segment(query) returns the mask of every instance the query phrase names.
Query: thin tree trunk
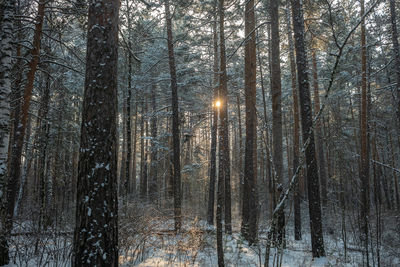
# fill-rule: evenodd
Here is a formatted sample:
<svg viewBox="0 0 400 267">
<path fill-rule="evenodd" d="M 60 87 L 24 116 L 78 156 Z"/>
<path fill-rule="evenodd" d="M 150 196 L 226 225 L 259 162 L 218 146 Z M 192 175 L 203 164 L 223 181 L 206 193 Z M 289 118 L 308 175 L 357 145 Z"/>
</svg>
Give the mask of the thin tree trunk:
<svg viewBox="0 0 400 267">
<path fill-rule="evenodd" d="M 220 84 L 219 92 L 221 100 L 220 115 L 220 148 L 219 159 L 221 163 L 219 170 L 219 177 L 224 180 L 224 192 L 225 230 L 227 234 L 232 234 L 231 215 L 231 194 L 230 171 L 230 163 L 229 140 L 228 113 L 228 96 L 227 81 L 226 60 L 224 23 L 225 21 L 224 0 L 219 0 L 219 20 L 220 48 Z"/>
<path fill-rule="evenodd" d="M 369 164 L 368 137 L 367 130 L 368 126 L 367 103 L 367 61 L 366 40 L 365 25 L 365 21 L 363 18 L 361 25 L 361 72 L 362 77 L 361 92 L 361 101 L 360 124 L 361 137 L 360 141 L 361 147 L 361 166 L 360 170 L 361 192 L 361 236 L 362 241 L 365 247 L 365 251 L 366 263 L 369 267 L 369 256 L 368 239 L 369 231 L 368 227 L 369 217 Z M 365 14 L 364 13 L 364 0 L 361 0 L 361 15 Z"/>
<path fill-rule="evenodd" d="M 174 209 L 175 231 L 180 231 L 182 223 L 181 212 L 182 201 L 181 184 L 180 156 L 180 140 L 179 117 L 178 90 L 175 61 L 173 41 L 172 26 L 169 2 L 169 0 L 164 0 L 166 20 L 167 32 L 167 36 L 168 52 L 171 81 L 172 105 L 172 127 L 173 149 L 173 164 L 174 184 L 173 188 L 174 194 Z"/>
<path fill-rule="evenodd" d="M 138 125 L 137 127 L 138 115 L 138 101 L 139 97 L 138 96 L 138 92 L 136 88 L 135 101 L 135 117 L 134 124 L 133 143 L 133 150 L 132 169 L 132 192 L 136 198 L 136 193 L 137 181 L 136 176 L 137 176 L 136 172 L 137 172 L 136 160 L 137 146 L 137 131 Z"/>
<path fill-rule="evenodd" d="M 325 165 L 325 157 L 323 145 L 324 144 L 323 139 L 323 135 L 321 127 L 321 120 L 316 121 L 315 129 L 316 143 L 316 147 L 318 158 L 317 162 L 318 162 L 319 171 L 321 188 L 321 196 L 322 204 L 326 207 L 327 201 L 327 177 Z M 314 49 L 312 52 L 313 71 L 314 103 L 314 114 L 318 114 L 320 110 L 319 88 L 318 79 L 318 73 L 317 66 L 316 53 Z"/>
<path fill-rule="evenodd" d="M 211 138 L 210 173 L 209 187 L 208 202 L 208 207 L 207 216 L 208 224 L 213 225 L 214 223 L 214 213 L 215 191 L 216 169 L 216 158 L 217 138 L 218 116 L 218 107 L 215 106 L 215 104 L 218 99 L 219 92 L 218 91 L 219 87 L 218 72 L 219 68 L 218 61 L 218 43 L 217 20 L 218 19 L 217 12 L 217 2 L 218 1 L 214 0 L 213 7 L 214 20 L 213 23 L 213 60 L 213 74 L 214 72 L 213 81 L 213 91 L 214 100 L 212 118 Z"/>
<path fill-rule="evenodd" d="M 152 107 L 151 126 L 151 156 L 150 177 L 149 194 L 150 200 L 157 204 L 158 200 L 158 187 L 157 166 L 158 166 L 157 162 L 157 149 L 158 151 L 156 137 L 157 139 L 157 127 L 156 104 L 156 87 L 154 83 L 151 88 L 151 103 Z"/>
<path fill-rule="evenodd" d="M 76 226 L 74 236 L 72 266 L 107 266 L 114 267 L 118 266 L 118 208 L 117 185 L 117 92 L 118 32 L 118 18 L 119 0 L 101 0 L 89 3 L 87 56 L 86 61 L 86 73 L 81 132 L 81 136 L 78 175 L 76 219 Z M 101 103 L 101 110 L 94 103 Z"/>
<path fill-rule="evenodd" d="M 144 199 L 146 198 L 147 190 L 147 179 L 146 175 L 147 171 L 146 163 L 145 150 L 145 142 L 144 138 L 145 134 L 145 121 L 144 117 L 146 111 L 145 110 L 144 95 L 142 95 L 141 104 L 141 113 L 140 134 L 141 137 L 140 142 L 140 152 L 141 156 L 140 167 L 140 196 L 143 200 Z"/>
<path fill-rule="evenodd" d="M 132 135 L 131 128 L 131 109 L 132 87 L 132 53 L 129 52 L 128 59 L 128 89 L 127 87 L 128 94 L 126 102 L 126 151 L 125 172 L 125 176 L 120 177 L 125 177 L 124 186 L 124 195 L 127 202 L 129 196 L 131 192 L 130 184 L 131 176 L 131 161 L 132 155 L 131 157 L 132 150 L 131 143 L 132 145 L 131 139 Z M 129 42 L 130 45 L 130 39 Z"/>
<path fill-rule="evenodd" d="M 400 136 L 400 49 L 398 39 L 397 26 L 396 21 L 396 17 L 395 0 L 389 0 L 390 5 L 390 9 L 392 37 L 393 47 L 395 59 L 396 82 L 397 96 L 397 102 L 398 100 L 397 106 L 398 128 L 398 132 Z"/>
<path fill-rule="evenodd" d="M 217 198 L 216 221 L 216 226 L 217 230 L 216 234 L 217 244 L 217 250 L 218 266 L 220 267 L 224 267 L 224 261 L 223 238 L 223 230 L 222 219 L 223 215 L 224 195 L 224 182 L 223 177 L 224 176 L 219 173 L 218 177 L 217 190 Z M 218 134 L 219 132 L 218 139 L 218 143 L 221 144 L 221 128 L 219 124 L 218 129 Z M 221 171 L 223 167 L 222 166 L 223 164 L 221 160 L 219 162 L 219 172 Z M 218 113 L 217 120 L 220 120 L 220 109 L 218 109 Z M 221 153 L 220 150 L 221 146 L 219 144 L 219 153 Z M 224 2 L 222 1 L 224 0 L 219 0 L 221 5 L 221 1 Z"/>
<path fill-rule="evenodd" d="M 311 101 L 308 75 L 307 56 L 305 48 L 304 23 L 304 19 L 302 11 L 302 4 L 296 0 L 291 0 L 295 42 L 297 70 L 299 86 L 299 94 L 301 117 L 303 137 L 304 142 L 309 141 L 305 151 L 308 195 L 309 203 L 309 212 L 311 233 L 312 251 L 313 257 L 323 257 L 325 254 L 322 229 L 321 207 L 320 200 L 318 176 L 318 171 L 316 161 L 313 127 L 313 122 L 311 108 Z"/>
</svg>

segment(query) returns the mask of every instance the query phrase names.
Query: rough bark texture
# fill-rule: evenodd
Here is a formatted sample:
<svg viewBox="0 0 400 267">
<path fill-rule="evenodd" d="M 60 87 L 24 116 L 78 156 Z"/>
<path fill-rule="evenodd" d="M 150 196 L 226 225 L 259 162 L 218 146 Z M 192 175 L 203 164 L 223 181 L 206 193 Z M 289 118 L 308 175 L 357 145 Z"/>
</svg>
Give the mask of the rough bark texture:
<svg viewBox="0 0 400 267">
<path fill-rule="evenodd" d="M 86 64 L 86 73 L 81 132 L 81 139 L 78 172 L 76 222 L 74 237 L 72 266 L 118 266 L 118 210 L 117 187 L 117 143 L 116 126 L 117 104 L 117 78 L 118 46 L 118 20 L 119 0 L 100 0 L 91 2 L 89 6 L 88 25 L 88 34 Z"/>
<path fill-rule="evenodd" d="M 256 164 L 257 160 L 256 152 L 257 132 L 256 95 L 256 46 L 255 25 L 254 0 L 246 1 L 245 12 L 245 35 L 248 39 L 245 46 L 245 94 L 246 116 L 246 128 L 245 151 L 244 180 L 242 212 L 242 221 L 241 232 L 245 239 L 249 241 L 249 244 L 254 244 L 257 239 L 257 230 L 258 207 L 256 182 L 257 172 Z"/>
<path fill-rule="evenodd" d="M 327 204 L 327 177 L 325 165 L 325 157 L 323 145 L 323 135 L 321 127 L 321 119 L 316 122 L 315 128 L 316 146 L 318 158 L 318 163 L 320 179 L 321 189 L 321 199 L 324 206 Z M 318 78 L 318 71 L 317 66 L 316 53 L 314 49 L 312 52 L 313 71 L 314 105 L 314 110 L 315 114 L 318 114 L 320 110 L 319 87 Z"/>
<path fill-rule="evenodd" d="M 7 264 L 9 262 L 7 238 L 5 224 L 6 226 L 6 209 L 4 200 L 6 196 L 7 157 L 9 149 L 10 131 L 9 127 L 10 119 L 10 101 L 9 97 L 11 90 L 12 49 L 13 31 L 13 23 L 12 19 L 15 11 L 15 0 L 3 1 L 1 8 L 2 12 L 0 19 L 1 22 L 0 27 L 0 90 L 0 210 L 1 214 L 0 245 L 0 266 Z"/>
<path fill-rule="evenodd" d="M 11 81 L 12 57 L 12 42 L 14 34 L 13 33 L 13 18 L 15 10 L 15 0 L 9 0 L 2 3 L 4 10 L 1 23 L 0 40 L 0 48 L 1 46 L 0 55 L 0 199 L 2 199 L 4 189 L 2 187 L 5 183 L 6 165 L 9 141 L 10 134 L 9 130 L 10 112 L 10 102 L 9 95 L 11 91 Z"/>
<path fill-rule="evenodd" d="M 306 159 L 307 187 L 308 191 L 309 209 L 312 249 L 313 257 L 321 257 L 325 255 L 322 228 L 321 207 L 320 200 L 318 172 L 315 151 L 314 135 L 312 127 L 313 123 L 311 104 L 310 91 L 308 76 L 307 56 L 305 48 L 304 27 L 304 20 L 302 12 L 302 6 L 299 0 L 291 0 L 296 52 L 296 59 L 299 88 L 299 94 L 303 139 L 304 141 L 309 140 L 309 143 L 306 147 L 305 155 Z"/>
<path fill-rule="evenodd" d="M 272 107 L 272 152 L 274 176 L 276 187 L 282 186 L 284 185 L 283 178 L 283 150 L 282 143 L 283 145 L 282 132 L 282 99 L 281 80 L 280 57 L 279 19 L 279 0 L 270 0 L 271 33 L 272 42 L 270 43 L 271 57 L 271 85 Z M 284 236 L 284 211 L 282 209 L 279 215 L 280 219 L 278 220 L 277 231 L 277 238 L 280 245 L 282 243 Z M 279 199 L 279 193 L 276 191 L 275 201 Z"/>
<path fill-rule="evenodd" d="M 167 33 L 167 38 L 168 52 L 169 62 L 171 81 L 172 105 L 172 122 L 173 156 L 173 166 L 174 180 L 173 184 L 174 198 L 174 209 L 175 229 L 176 231 L 180 230 L 181 226 L 181 194 L 181 187 L 180 152 L 180 141 L 179 118 L 178 91 L 175 60 L 174 51 L 172 30 L 172 26 L 170 10 L 169 5 L 169 0 L 164 1 L 166 19 Z"/>
<path fill-rule="evenodd" d="M 293 102 L 293 160 L 292 164 L 293 172 L 296 170 L 299 164 L 300 148 L 300 127 L 299 108 L 298 91 L 296 77 L 296 69 L 294 52 L 294 48 L 291 24 L 290 10 L 289 5 L 286 11 L 287 19 L 289 51 L 289 56 L 291 76 L 291 82 Z M 301 235 L 301 200 L 300 196 L 299 183 L 296 183 L 294 191 L 294 197 L 293 201 L 294 207 L 294 230 L 295 240 L 301 240 L 302 236 Z"/>
</svg>

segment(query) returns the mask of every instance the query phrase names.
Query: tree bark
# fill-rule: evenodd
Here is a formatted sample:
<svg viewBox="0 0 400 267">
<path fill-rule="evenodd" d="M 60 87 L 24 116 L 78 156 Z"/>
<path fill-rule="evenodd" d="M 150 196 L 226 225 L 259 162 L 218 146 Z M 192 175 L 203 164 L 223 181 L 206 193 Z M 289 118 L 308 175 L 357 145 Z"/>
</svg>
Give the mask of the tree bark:
<svg viewBox="0 0 400 267">
<path fill-rule="evenodd" d="M 166 17 L 167 35 L 168 55 L 171 80 L 172 108 L 172 128 L 173 150 L 173 169 L 174 179 L 173 183 L 174 205 L 174 209 L 175 231 L 180 231 L 182 223 L 181 212 L 182 201 L 181 199 L 182 195 L 181 190 L 180 150 L 179 108 L 178 101 L 178 89 L 176 72 L 175 57 L 174 52 L 171 16 L 170 11 L 169 0 L 164 0 L 165 12 Z"/>
<path fill-rule="evenodd" d="M 0 244 L 0 266 L 8 264 L 9 260 L 8 251 L 6 220 L 6 207 L 5 207 L 7 175 L 7 156 L 9 151 L 10 131 L 9 122 L 10 124 L 10 100 L 9 96 L 11 92 L 11 83 L 12 55 L 13 46 L 12 48 L 13 33 L 14 27 L 12 19 L 15 13 L 15 0 L 3 1 L 1 8 L 2 13 L 0 19 L 1 22 L 0 27 L 0 45 L 1 49 L 0 54 L 0 130 L 0 209 L 1 215 Z"/>
<path fill-rule="evenodd" d="M 257 175 L 257 155 L 256 151 L 257 133 L 256 95 L 256 46 L 255 25 L 254 0 L 250 0 L 246 2 L 245 11 L 245 35 L 248 39 L 245 46 L 245 93 L 246 115 L 246 128 L 245 151 L 244 180 L 242 214 L 242 222 L 241 231 L 244 238 L 248 241 L 250 245 L 257 242 L 257 232 L 258 204 L 256 183 Z"/>
<path fill-rule="evenodd" d="M 117 105 L 118 28 L 118 19 L 119 1 L 113 0 L 101 0 L 89 4 L 87 53 L 86 60 L 86 73 L 81 132 L 81 137 L 78 174 L 76 219 L 76 226 L 74 236 L 72 266 L 118 266 L 118 210 L 117 187 L 117 135 L 116 131 Z"/>
<path fill-rule="evenodd" d="M 293 35 L 291 25 L 290 9 L 289 5 L 286 9 L 287 20 L 289 51 L 289 57 L 291 76 L 291 82 L 293 102 L 293 118 L 294 122 L 293 131 L 293 159 L 292 166 L 294 172 L 299 165 L 300 147 L 300 128 L 299 107 L 298 92 L 296 76 L 296 69 L 294 52 Z M 293 201 L 294 207 L 294 232 L 295 240 L 302 240 L 301 229 L 301 202 L 300 193 L 299 182 L 295 185 L 294 193 L 294 197 Z"/>
<path fill-rule="evenodd" d="M 273 142 L 272 147 L 272 151 L 274 178 L 276 184 L 276 188 L 284 186 L 283 181 L 283 150 L 282 143 L 283 145 L 282 132 L 282 102 L 281 98 L 282 94 L 281 85 L 280 52 L 279 19 L 279 0 L 270 0 L 271 35 L 273 41 L 270 43 L 271 57 L 271 84 L 272 106 L 272 138 Z M 280 211 L 277 228 L 277 237 L 279 245 L 284 243 L 284 234 L 285 232 L 284 227 L 285 223 L 284 216 L 284 208 Z M 277 190 L 275 193 L 275 200 L 279 199 L 279 194 Z"/>
<path fill-rule="evenodd" d="M 4 236 L 7 238 L 10 234 L 13 227 L 13 215 L 15 203 L 18 192 L 19 185 L 21 174 L 21 159 L 26 128 L 28 119 L 28 115 L 36 71 L 39 60 L 42 31 L 44 17 L 45 11 L 46 1 L 43 0 L 39 1 L 32 44 L 34 44 L 30 52 L 31 59 L 28 64 L 28 69 L 22 102 L 21 111 L 15 119 L 15 124 L 16 126 L 14 130 L 13 144 L 9 158 L 10 166 L 6 188 L 6 196 L 5 194 L 6 204 L 5 211 L 2 216 L 5 220 L 3 225 L 4 229 Z M 2 242 L 4 244 L 0 244 L 0 255 L 5 265 L 8 261 L 8 245 Z"/>
<path fill-rule="evenodd" d="M 307 184 L 309 204 L 309 210 L 311 234 L 312 250 L 313 257 L 323 257 L 325 254 L 322 229 L 321 209 L 317 166 L 316 161 L 313 127 L 313 121 L 311 107 L 310 89 L 308 77 L 307 55 L 305 50 L 304 21 L 302 10 L 302 4 L 296 0 L 291 0 L 295 42 L 296 52 L 297 73 L 299 86 L 299 94 L 302 128 L 303 138 L 303 142 L 308 142 L 305 153 L 306 161 Z"/>
</svg>

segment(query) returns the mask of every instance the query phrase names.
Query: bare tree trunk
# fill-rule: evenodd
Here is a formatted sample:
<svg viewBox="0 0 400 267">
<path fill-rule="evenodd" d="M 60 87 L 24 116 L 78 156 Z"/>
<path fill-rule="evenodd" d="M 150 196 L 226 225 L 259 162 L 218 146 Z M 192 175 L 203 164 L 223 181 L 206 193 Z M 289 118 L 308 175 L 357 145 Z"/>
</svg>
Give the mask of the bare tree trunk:
<svg viewBox="0 0 400 267">
<path fill-rule="evenodd" d="M 257 53 L 259 69 L 260 73 L 261 85 L 261 90 L 262 94 L 264 122 L 263 129 L 264 134 L 265 138 L 264 142 L 265 148 L 265 184 L 266 188 L 265 195 L 266 204 L 265 202 L 266 208 L 266 212 L 268 209 L 268 194 L 269 190 L 268 185 L 271 178 L 271 161 L 270 157 L 269 138 L 268 126 L 267 121 L 268 123 L 267 109 L 265 92 L 263 71 L 261 58 L 259 46 L 257 46 Z M 257 34 L 258 36 L 258 32 L 257 30 Z"/>
<path fill-rule="evenodd" d="M 327 203 L 327 177 L 325 165 L 325 158 L 323 144 L 324 144 L 323 139 L 323 135 L 321 127 L 321 120 L 317 120 L 315 127 L 316 143 L 316 148 L 318 156 L 318 163 L 320 179 L 321 189 L 321 196 L 322 203 L 325 207 Z M 318 72 L 317 68 L 316 53 L 314 49 L 312 52 L 313 71 L 314 103 L 314 110 L 315 114 L 318 114 L 320 110 L 319 87 L 318 80 Z"/>
<path fill-rule="evenodd" d="M 389 137 L 391 156 L 391 164 L 393 168 L 392 173 L 393 177 L 394 191 L 394 196 L 398 211 L 399 209 L 400 211 L 400 200 L 398 184 L 397 172 L 395 170 L 396 165 L 395 160 L 395 155 L 394 142 L 392 141 L 392 137 L 391 133 L 389 133 Z"/>
<path fill-rule="evenodd" d="M 242 220 L 241 231 L 244 238 L 248 241 L 250 245 L 257 242 L 257 237 L 258 197 L 256 185 L 257 173 L 257 155 L 256 151 L 257 133 L 256 95 L 256 49 L 255 26 L 254 0 L 250 0 L 246 2 L 245 13 L 245 35 L 248 39 L 245 46 L 245 93 L 246 115 L 246 130 L 245 153 L 243 200 L 242 213 Z"/>
<path fill-rule="evenodd" d="M 139 97 L 138 96 L 138 92 L 136 88 L 135 101 L 135 117 L 134 124 L 133 143 L 133 151 L 132 170 L 132 193 L 136 196 L 137 189 L 136 191 L 137 183 L 137 168 L 136 163 L 137 143 L 137 131 L 138 125 L 137 127 L 138 115 L 138 101 Z"/>
<path fill-rule="evenodd" d="M 120 177 L 125 177 L 124 186 L 124 194 L 126 202 L 131 192 L 130 184 L 131 176 L 131 161 L 132 155 L 131 157 L 132 150 L 131 143 L 132 145 L 131 139 L 132 135 L 131 128 L 131 109 L 132 87 L 132 53 L 129 52 L 128 59 L 128 94 L 126 102 L 126 155 L 125 168 L 124 173 L 125 171 L 125 176 Z M 131 43 L 129 39 L 129 45 Z"/>
<path fill-rule="evenodd" d="M 273 143 L 272 148 L 272 152 L 274 171 L 274 179 L 277 185 L 276 189 L 284 186 L 283 175 L 283 156 L 282 152 L 283 150 L 282 143 L 283 145 L 282 132 L 282 104 L 281 95 L 282 95 L 281 86 L 280 51 L 279 21 L 279 0 L 270 0 L 271 35 L 272 40 L 271 45 L 271 84 L 272 106 L 272 137 Z M 279 216 L 277 228 L 277 238 L 279 244 L 284 244 L 284 238 L 285 232 L 284 227 L 285 223 L 284 216 L 284 209 L 281 209 Z M 275 199 L 279 199 L 279 193 L 278 190 L 275 194 Z"/>
<path fill-rule="evenodd" d="M 318 171 L 316 161 L 312 114 L 311 109 L 311 101 L 308 75 L 307 56 L 305 48 L 304 23 L 304 19 L 302 11 L 302 4 L 296 0 L 291 0 L 295 42 L 297 70 L 299 86 L 299 94 L 301 117 L 303 137 L 304 142 L 309 141 L 305 151 L 308 195 L 309 203 L 309 209 L 312 249 L 313 257 L 323 257 L 325 254 L 322 229 L 322 224 L 320 200 L 318 176 Z"/>
<path fill-rule="evenodd" d="M 113 0 L 102 0 L 95 2 L 91 2 L 89 6 L 88 25 L 88 34 L 85 87 L 83 107 L 78 175 L 76 219 L 76 226 L 74 236 L 74 252 L 71 266 L 109 266 L 114 267 L 118 266 L 118 210 L 117 187 L 117 135 L 116 131 L 117 105 L 118 28 L 118 17 L 119 1 Z M 92 103 L 101 103 L 101 109 Z"/>
<path fill-rule="evenodd" d="M 217 20 L 218 19 L 217 12 L 217 2 L 218 1 L 214 0 L 213 7 L 214 20 L 213 23 L 213 60 L 214 58 L 213 67 L 214 76 L 213 79 L 213 91 L 214 100 L 212 118 L 211 141 L 210 172 L 209 189 L 208 200 L 208 204 L 207 219 L 209 224 L 214 225 L 215 184 L 216 176 L 216 160 L 217 138 L 218 116 L 218 108 L 215 104 L 219 96 L 219 91 L 218 93 L 219 86 L 218 73 L 219 69 L 218 58 L 218 43 Z"/>
<path fill-rule="evenodd" d="M 300 145 L 300 127 L 299 108 L 298 91 L 296 77 L 296 69 L 294 52 L 293 37 L 291 25 L 290 8 L 289 3 L 286 9 L 288 33 L 289 52 L 289 56 L 291 75 L 291 82 L 293 101 L 293 116 L 294 120 L 293 135 L 293 159 L 292 166 L 294 172 L 299 165 Z M 297 183 L 294 190 L 294 230 L 295 240 L 302 240 L 301 231 L 301 202 L 299 184 L 301 183 Z"/>
<path fill-rule="evenodd" d="M 6 218 L 6 209 L 5 205 L 7 176 L 7 156 L 9 151 L 10 131 L 9 125 L 10 121 L 10 101 L 9 96 L 11 92 L 11 80 L 12 58 L 12 46 L 14 27 L 12 19 L 15 13 L 15 0 L 9 0 L 2 2 L 2 13 L 0 19 L 0 45 L 1 49 L 0 54 L 0 130 L 0 213 L 1 217 L 0 242 L 0 266 L 8 264 L 9 260 L 7 239 Z"/>
<path fill-rule="evenodd" d="M 158 164 L 157 157 L 157 149 L 158 151 L 156 137 L 157 139 L 157 127 L 156 104 L 156 88 L 155 84 L 153 84 L 151 90 L 151 103 L 152 107 L 151 126 L 151 158 L 150 175 L 149 196 L 150 200 L 157 204 L 158 200 L 158 185 L 157 168 Z"/>
<path fill-rule="evenodd" d="M 393 47 L 395 59 L 396 82 L 397 96 L 397 102 L 398 100 L 397 106 L 398 128 L 399 134 L 400 136 L 400 49 L 398 39 L 397 26 L 396 21 L 396 17 L 395 0 L 389 0 L 390 6 L 391 23 L 392 31 L 392 37 Z"/>
<path fill-rule="evenodd" d="M 223 237 L 222 219 L 223 215 L 222 208 L 224 204 L 224 183 L 223 176 L 219 175 L 218 174 L 217 194 L 217 198 L 216 221 L 216 225 L 217 231 L 216 235 L 217 243 L 217 249 L 218 267 L 225 267 L 224 260 Z M 219 0 L 220 5 L 220 9 L 223 5 L 224 0 Z M 223 162 L 219 161 L 219 170 L 221 170 L 221 167 L 222 163 Z M 220 115 L 219 109 L 218 108 L 218 114 L 217 118 L 219 121 Z M 221 134 L 219 134 L 219 144 L 221 140 Z M 218 132 L 220 132 L 221 128 L 219 126 Z"/>
<path fill-rule="evenodd" d="M 225 40 L 224 23 L 225 19 L 224 8 L 224 0 L 219 0 L 219 20 L 220 48 L 220 85 L 219 92 L 222 104 L 220 110 L 220 149 L 219 158 L 220 162 L 219 175 L 224 181 L 224 192 L 225 230 L 227 234 L 232 234 L 231 217 L 231 194 L 230 171 L 230 163 L 229 140 L 228 113 L 228 97 L 227 80 L 226 61 Z"/>
<path fill-rule="evenodd" d="M 8 148 L 10 136 L 9 126 L 10 116 L 10 102 L 9 95 L 11 92 L 11 84 L 12 54 L 13 49 L 12 44 L 14 33 L 13 17 L 15 12 L 15 0 L 7 0 L 2 3 L 4 10 L 1 20 L 0 47 L 1 45 L 0 58 L 1 65 L 0 66 L 0 202 L 3 198 L 4 186 L 6 182 L 7 164 L 6 165 L 7 160 Z"/>
<path fill-rule="evenodd" d="M 144 94 L 142 95 L 141 104 L 141 111 L 140 136 L 141 136 L 140 143 L 140 151 L 141 155 L 140 168 L 140 197 L 145 200 L 147 193 L 147 168 L 146 159 L 147 161 L 145 150 L 145 142 L 144 138 L 145 134 L 145 121 L 144 117 L 146 112 L 145 107 L 144 98 Z"/>
<path fill-rule="evenodd" d="M 175 230 L 178 231 L 181 229 L 182 221 L 181 214 L 182 198 L 181 187 L 180 152 L 180 143 L 179 114 L 178 95 L 178 91 L 175 60 L 174 52 L 171 15 L 170 13 L 169 0 L 164 0 L 166 20 L 167 32 L 168 53 L 171 81 L 172 105 L 172 121 L 173 155 L 173 162 L 174 184 L 173 188 L 174 194 L 174 210 Z"/>
<path fill-rule="evenodd" d="M 49 221 L 48 204 L 47 200 L 49 199 L 48 194 L 49 192 L 47 175 L 46 171 L 47 147 L 49 135 L 49 125 L 47 116 L 49 111 L 50 91 L 50 75 L 46 73 L 46 83 L 43 94 L 41 100 L 39 112 L 38 125 L 38 155 L 39 153 L 38 162 L 38 177 L 40 188 L 40 212 L 39 225 L 42 224 L 44 229 L 49 225 Z"/>
<path fill-rule="evenodd" d="M 365 19 L 363 19 L 361 25 L 361 72 L 362 77 L 361 94 L 361 100 L 360 125 L 361 137 L 360 141 L 361 147 L 361 166 L 360 170 L 361 192 L 361 238 L 363 243 L 365 247 L 365 251 L 366 263 L 369 267 L 369 256 L 368 239 L 369 231 L 368 227 L 369 219 L 369 164 L 368 135 L 367 131 L 368 125 L 368 118 L 367 111 L 368 107 L 367 96 L 367 60 L 365 24 Z M 364 0 L 361 0 L 361 15 L 365 14 L 364 13 Z"/>
<path fill-rule="evenodd" d="M 18 191 L 21 173 L 21 159 L 26 128 L 28 119 L 28 115 L 34 82 L 35 75 L 39 59 L 42 30 L 45 11 L 46 1 L 42 0 L 39 2 L 36 19 L 35 28 L 33 39 L 33 46 L 30 52 L 31 58 L 28 64 L 29 69 L 27 74 L 21 108 L 21 113 L 16 113 L 17 117 L 15 119 L 15 125 L 12 150 L 9 158 L 10 164 L 6 189 L 6 194 L 5 198 L 7 203 L 6 211 L 2 215 L 4 219 L 4 236 L 8 238 L 13 227 L 13 215 L 15 203 Z M 8 263 L 8 245 L 4 243 L 5 244 L 0 244 L 0 261 L 4 261 L 4 264 Z"/>
</svg>

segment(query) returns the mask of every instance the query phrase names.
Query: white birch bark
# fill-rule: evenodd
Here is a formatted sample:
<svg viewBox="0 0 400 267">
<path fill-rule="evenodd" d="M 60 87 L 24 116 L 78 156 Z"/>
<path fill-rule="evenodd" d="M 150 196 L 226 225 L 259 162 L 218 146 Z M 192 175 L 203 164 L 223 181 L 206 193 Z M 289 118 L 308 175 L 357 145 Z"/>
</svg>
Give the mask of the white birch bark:
<svg viewBox="0 0 400 267">
<path fill-rule="evenodd" d="M 11 89 L 11 80 L 12 56 L 13 25 L 13 17 L 15 5 L 15 0 L 5 0 L 4 7 L 3 20 L 1 24 L 0 35 L 0 107 L 0 187 L 0 198 L 3 198 L 3 186 L 5 183 L 6 167 L 9 139 L 10 104 L 9 97 Z"/>
</svg>

